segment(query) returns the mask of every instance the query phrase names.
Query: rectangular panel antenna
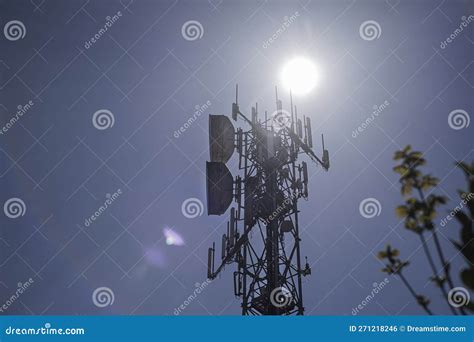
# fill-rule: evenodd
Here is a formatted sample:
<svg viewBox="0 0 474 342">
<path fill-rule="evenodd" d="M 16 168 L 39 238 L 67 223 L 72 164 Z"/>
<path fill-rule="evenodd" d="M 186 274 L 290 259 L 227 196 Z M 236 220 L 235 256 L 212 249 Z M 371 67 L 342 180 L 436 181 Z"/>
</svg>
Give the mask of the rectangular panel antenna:
<svg viewBox="0 0 474 342">
<path fill-rule="evenodd" d="M 235 103 L 232 103 L 232 117 L 234 121 L 237 121 L 238 113 L 240 112 L 238 104 L 238 84 L 236 84 L 236 94 Z"/>
<path fill-rule="evenodd" d="M 214 257 L 215 247 L 215 243 L 213 243 L 213 247 L 208 249 L 208 271 L 207 278 L 210 279 L 212 278 L 212 274 L 214 273 Z"/>
<path fill-rule="evenodd" d="M 223 260 L 226 256 L 227 244 L 227 241 L 226 234 L 223 234 L 222 239 L 221 257 Z"/>
<path fill-rule="evenodd" d="M 301 119 L 298 119 L 297 122 L 297 133 L 300 139 L 303 139 L 303 127 Z"/>
<path fill-rule="evenodd" d="M 303 180 L 303 183 L 306 184 L 308 183 L 308 174 L 307 163 L 304 161 L 302 161 Z"/>
<path fill-rule="evenodd" d="M 230 213 L 230 225 L 229 242 L 229 246 L 232 248 L 234 245 L 235 239 L 236 221 L 235 209 L 236 208 L 232 207 Z"/>
<path fill-rule="evenodd" d="M 306 117 L 306 121 L 305 125 L 307 140 L 307 145 L 311 148 L 313 147 L 312 136 L 312 134 L 311 121 L 309 117 Z"/>
</svg>

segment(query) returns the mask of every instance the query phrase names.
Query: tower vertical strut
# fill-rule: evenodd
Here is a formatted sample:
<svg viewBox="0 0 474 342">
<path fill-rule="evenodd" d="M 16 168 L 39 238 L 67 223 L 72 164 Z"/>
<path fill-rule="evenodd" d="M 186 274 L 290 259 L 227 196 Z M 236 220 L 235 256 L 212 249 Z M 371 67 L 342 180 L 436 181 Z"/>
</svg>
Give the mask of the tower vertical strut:
<svg viewBox="0 0 474 342">
<path fill-rule="evenodd" d="M 236 122 L 239 117 L 249 126 L 245 129 L 239 127 L 236 131 L 228 116 L 221 115 L 209 115 L 210 161 L 206 164 L 207 186 L 207 206 L 209 215 L 223 215 L 234 200 L 226 233 L 222 235 L 221 260 L 215 268 L 215 243 L 208 251 L 208 279 L 215 279 L 227 265 L 235 263 L 237 267 L 234 273 L 234 295 L 242 297 L 242 315 L 302 315 L 304 311 L 302 291 L 302 277 L 310 275 L 311 271 L 308 262 L 302 268 L 301 259 L 298 214 L 298 200 L 308 198 L 308 170 L 306 161 L 298 162 L 299 154 L 305 154 L 327 171 L 329 167 L 329 152 L 323 148 L 323 156 L 320 160 L 312 150 L 312 138 L 310 118 L 306 117 L 302 123 L 293 107 L 293 100 L 290 92 L 291 114 L 282 109 L 282 103 L 275 88 L 277 110 L 268 119 L 266 111 L 263 123 L 258 117 L 258 106 L 253 107 L 250 119 L 239 110 L 237 87 L 236 92 L 236 102 L 232 104 L 232 117 Z M 242 176 L 233 177 L 226 164 L 233 154 L 237 149 L 238 159 L 238 171 Z"/>
</svg>

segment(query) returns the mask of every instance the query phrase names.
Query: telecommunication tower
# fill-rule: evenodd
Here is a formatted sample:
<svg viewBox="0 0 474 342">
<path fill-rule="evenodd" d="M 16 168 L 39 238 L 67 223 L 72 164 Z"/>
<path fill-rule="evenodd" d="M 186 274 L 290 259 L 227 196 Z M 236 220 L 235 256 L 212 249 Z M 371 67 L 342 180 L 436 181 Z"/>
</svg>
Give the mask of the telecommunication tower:
<svg viewBox="0 0 474 342">
<path fill-rule="evenodd" d="M 269 118 L 266 111 L 263 121 L 259 119 L 258 106 L 252 107 L 251 118 L 246 116 L 239 110 L 237 85 L 235 103 L 232 104 L 232 118 L 235 122 L 239 117 L 245 121 L 248 127 L 235 129 L 229 117 L 222 115 L 209 115 L 210 161 L 206 165 L 208 215 L 223 215 L 234 200 L 235 204 L 230 210 L 230 219 L 227 224 L 227 231 L 221 238 L 221 259 L 216 267 L 216 243 L 208 250 L 208 279 L 215 279 L 228 264 L 236 263 L 236 270 L 233 274 L 235 296 L 242 297 L 242 315 L 302 315 L 304 311 L 302 292 L 302 277 L 310 275 L 311 270 L 307 261 L 302 269 L 298 215 L 298 199 L 308 198 L 308 163 L 297 161 L 300 154 L 304 154 L 327 171 L 329 167 L 329 153 L 324 147 L 324 137 L 322 136 L 323 155 L 320 159 L 312 150 L 313 144 L 310 117 L 300 119 L 292 102 L 290 112 L 283 110 L 276 88 L 276 110 Z M 234 178 L 226 164 L 233 154 L 235 149 L 238 154 L 238 167 L 239 175 Z"/>
</svg>

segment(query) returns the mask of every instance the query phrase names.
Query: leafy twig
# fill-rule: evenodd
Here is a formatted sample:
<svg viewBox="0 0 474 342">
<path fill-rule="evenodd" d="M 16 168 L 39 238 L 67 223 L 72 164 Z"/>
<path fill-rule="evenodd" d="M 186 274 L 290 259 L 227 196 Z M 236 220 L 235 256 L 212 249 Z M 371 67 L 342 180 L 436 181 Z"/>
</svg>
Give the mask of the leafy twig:
<svg viewBox="0 0 474 342">
<path fill-rule="evenodd" d="M 394 249 L 389 245 L 387 245 L 385 250 L 379 252 L 378 257 L 383 260 L 386 258 L 388 262 L 385 267 L 382 271 L 390 275 L 398 275 L 402 281 L 416 301 L 429 315 L 433 315 L 432 311 L 428 307 L 430 301 L 424 296 L 416 293 L 412 286 L 403 274 L 402 270 L 409 265 L 409 261 L 403 261 L 398 258 L 400 252 L 396 249 Z"/>
</svg>

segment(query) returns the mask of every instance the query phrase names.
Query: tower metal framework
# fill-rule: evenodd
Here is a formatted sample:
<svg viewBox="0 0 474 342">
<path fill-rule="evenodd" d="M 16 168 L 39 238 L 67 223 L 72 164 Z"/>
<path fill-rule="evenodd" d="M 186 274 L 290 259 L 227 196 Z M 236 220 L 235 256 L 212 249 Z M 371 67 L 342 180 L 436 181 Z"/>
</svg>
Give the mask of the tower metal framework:
<svg viewBox="0 0 474 342">
<path fill-rule="evenodd" d="M 298 200 L 308 198 L 308 170 L 306 161 L 298 162 L 299 154 L 305 154 L 327 171 L 329 167 L 329 153 L 324 147 L 324 140 L 322 136 L 323 152 L 321 159 L 312 151 L 311 120 L 307 117 L 300 120 L 291 99 L 291 112 L 284 111 L 276 90 L 276 110 L 269 118 L 267 112 L 263 121 L 258 118 L 258 106 L 252 107 L 251 119 L 241 113 L 238 103 L 238 88 L 236 88 L 236 101 L 232 105 L 232 117 L 236 122 L 238 117 L 243 119 L 249 128 L 235 130 L 229 118 L 223 115 L 209 115 L 210 153 L 211 161 L 206 164 L 207 178 L 207 202 L 209 215 L 223 215 L 234 200 L 235 204 L 230 210 L 230 219 L 227 225 L 227 232 L 222 236 L 221 259 L 217 267 L 215 263 L 216 246 L 214 242 L 208 253 L 208 279 L 215 279 L 226 266 L 233 263 L 237 265 L 236 270 L 233 274 L 234 286 L 234 294 L 242 298 L 242 315 L 304 315 L 302 277 L 312 274 L 307 259 L 303 269 L 301 261 Z M 238 154 L 238 170 L 240 174 L 234 179 L 226 165 L 235 150 Z"/>
</svg>

